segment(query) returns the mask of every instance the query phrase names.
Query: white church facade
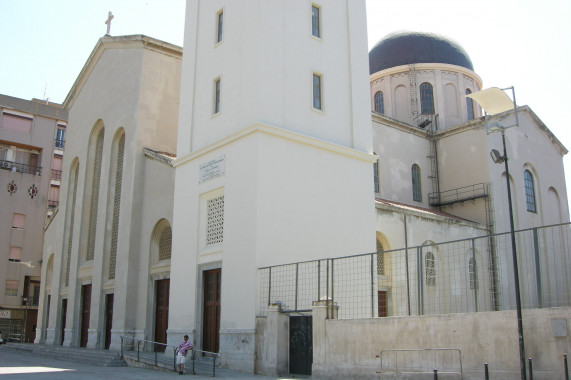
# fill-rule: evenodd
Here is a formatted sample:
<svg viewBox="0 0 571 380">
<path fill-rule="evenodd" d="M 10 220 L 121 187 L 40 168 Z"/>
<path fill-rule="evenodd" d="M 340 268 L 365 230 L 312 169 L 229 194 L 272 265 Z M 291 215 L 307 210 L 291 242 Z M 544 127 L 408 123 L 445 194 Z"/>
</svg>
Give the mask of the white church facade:
<svg viewBox="0 0 571 380">
<path fill-rule="evenodd" d="M 61 203 L 45 232 L 37 343 L 98 348 L 120 349 L 121 335 L 175 345 L 187 333 L 198 349 L 220 353 L 223 366 L 249 372 L 279 372 L 282 366 L 267 367 L 270 360 L 262 362 L 260 319 L 286 298 L 273 297 L 260 286 L 260 268 L 370 254 L 371 281 L 352 281 L 362 275 L 359 267 L 344 272 L 352 286 L 346 295 L 303 294 L 304 302 L 336 300 L 340 315 L 346 312 L 342 301 L 366 294 L 376 317 L 406 315 L 404 267 L 396 265 L 396 256 L 375 253 L 465 239 L 475 239 L 509 231 L 505 172 L 489 158 L 489 150 L 502 148 L 499 134 L 487 135 L 481 108 L 464 95 L 482 90 L 482 83 L 465 51 L 451 41 L 438 36 L 404 33 L 384 38 L 367 56 L 365 1 L 290 1 L 286 2 L 187 0 L 184 49 L 146 36 L 101 37 L 63 104 L 69 111 L 69 130 L 63 167 Z M 507 130 L 516 230 L 570 222 L 562 157 L 568 152 L 528 106 L 519 106 L 519 126 Z M 466 261 L 466 273 L 446 280 L 449 292 L 454 281 L 468 283 L 478 268 L 490 267 L 493 249 L 487 244 Z M 436 307 L 408 301 L 408 315 L 447 313 L 455 309 L 453 297 Z M 483 291 L 467 311 L 490 310 L 490 305 L 510 303 L 494 292 Z M 418 262 L 444 265 L 446 254 L 419 250 Z M 566 249 L 560 251 L 556 263 L 570 268 L 562 280 L 568 283 L 571 266 Z M 569 290 L 551 306 L 569 306 Z M 353 313 L 371 316 L 368 307 L 355 306 Z M 481 283 L 502 282 L 482 272 Z M 430 273 L 420 266 L 410 274 Z M 499 116 L 513 119 L 513 111 Z M 407 290 L 409 298 L 420 289 Z"/>
</svg>

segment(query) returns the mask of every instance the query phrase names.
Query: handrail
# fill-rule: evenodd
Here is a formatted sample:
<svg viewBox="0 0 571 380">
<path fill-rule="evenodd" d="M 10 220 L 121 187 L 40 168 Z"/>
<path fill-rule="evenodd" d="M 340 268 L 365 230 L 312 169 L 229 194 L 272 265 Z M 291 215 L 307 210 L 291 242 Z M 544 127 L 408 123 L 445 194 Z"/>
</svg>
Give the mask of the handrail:
<svg viewBox="0 0 571 380">
<path fill-rule="evenodd" d="M 164 348 L 165 358 L 168 355 L 167 350 L 171 347 L 173 353 L 172 370 L 177 372 L 176 359 L 178 350 L 178 346 L 147 340 L 134 338 L 127 336 L 120 336 L 121 340 L 121 348 L 120 352 L 121 358 L 124 358 L 124 347 L 127 347 L 127 341 L 133 341 L 133 351 L 137 349 L 137 362 L 141 362 L 141 353 L 150 352 L 154 352 L 154 366 L 159 368 L 159 350 L 156 349 L 157 346 Z M 191 354 L 192 368 L 192 374 L 196 374 L 197 362 L 201 360 L 201 358 L 206 357 L 212 358 L 212 377 L 215 377 L 216 362 L 220 359 L 220 354 L 197 349 L 193 349 Z M 152 345 L 154 349 L 151 351 L 150 349 L 145 350 L 145 345 Z M 141 348 L 141 343 L 144 346 Z"/>
</svg>

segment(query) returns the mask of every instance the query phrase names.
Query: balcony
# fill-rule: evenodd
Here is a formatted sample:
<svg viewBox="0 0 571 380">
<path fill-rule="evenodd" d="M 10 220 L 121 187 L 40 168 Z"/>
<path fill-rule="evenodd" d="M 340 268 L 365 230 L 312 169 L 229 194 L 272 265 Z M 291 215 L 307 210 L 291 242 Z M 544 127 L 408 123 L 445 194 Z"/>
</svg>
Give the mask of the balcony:
<svg viewBox="0 0 571 380">
<path fill-rule="evenodd" d="M 57 180 L 61 180 L 62 171 L 60 170 L 51 169 L 51 174 L 50 179 Z"/>
<path fill-rule="evenodd" d="M 63 150 L 64 149 L 65 141 L 66 140 L 56 139 L 54 141 L 54 146 L 55 148 Z"/>
<path fill-rule="evenodd" d="M 0 160 L 0 169 L 8 170 L 13 172 L 17 172 L 27 174 L 41 175 L 41 167 L 37 165 L 31 165 L 15 162 L 3 160 Z"/>
<path fill-rule="evenodd" d="M 438 193 L 429 193 L 429 204 L 432 206 L 440 207 L 457 203 L 488 197 L 489 193 L 489 185 L 485 183 L 478 184 L 467 186 Z"/>
<path fill-rule="evenodd" d="M 50 209 L 54 209 L 58 207 L 59 203 L 59 201 L 49 200 L 48 201 L 48 208 Z"/>
</svg>

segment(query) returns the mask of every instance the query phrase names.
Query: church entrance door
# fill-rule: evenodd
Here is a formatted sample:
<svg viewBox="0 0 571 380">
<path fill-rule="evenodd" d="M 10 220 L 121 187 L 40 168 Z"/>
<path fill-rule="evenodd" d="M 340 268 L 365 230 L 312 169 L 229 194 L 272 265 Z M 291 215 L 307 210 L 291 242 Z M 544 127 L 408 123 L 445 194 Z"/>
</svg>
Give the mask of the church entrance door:
<svg viewBox="0 0 571 380">
<path fill-rule="evenodd" d="M 220 296 L 221 274 L 221 269 L 216 269 L 212 270 L 204 271 L 204 308 L 203 331 L 203 350 L 206 351 L 218 353 L 219 349 L 220 312 Z"/>
<path fill-rule="evenodd" d="M 92 287 L 90 283 L 89 285 L 82 285 L 82 302 L 81 325 L 81 332 L 80 347 L 86 347 L 88 340 L 88 334 L 90 314 L 91 294 Z"/>
<path fill-rule="evenodd" d="M 169 311 L 169 297 L 170 279 L 156 280 L 155 299 L 155 342 L 167 344 L 168 315 Z M 160 352 L 164 352 L 166 346 L 156 345 L 156 351 Z"/>
<path fill-rule="evenodd" d="M 65 338 L 66 317 L 67 313 L 67 299 L 62 299 L 61 310 L 62 317 L 61 318 L 61 336 L 60 345 L 63 345 Z"/>
<path fill-rule="evenodd" d="M 113 316 L 113 312 L 114 294 L 106 294 L 106 313 L 105 336 L 105 349 L 109 349 L 111 341 L 111 333 Z"/>
</svg>

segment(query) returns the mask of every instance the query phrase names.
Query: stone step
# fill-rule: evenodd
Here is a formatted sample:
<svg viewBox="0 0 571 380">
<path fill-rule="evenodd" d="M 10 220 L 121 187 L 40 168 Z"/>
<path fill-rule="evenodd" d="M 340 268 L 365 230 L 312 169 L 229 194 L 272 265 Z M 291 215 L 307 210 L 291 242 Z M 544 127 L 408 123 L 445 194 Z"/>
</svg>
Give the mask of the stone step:
<svg viewBox="0 0 571 380">
<path fill-rule="evenodd" d="M 69 361 L 80 362 L 91 365 L 113 367 L 126 366 L 125 361 L 121 359 L 119 351 L 114 351 L 99 349 L 92 349 L 73 347 L 20 343 L 10 343 L 2 346 L 3 349 L 25 351 L 34 355 Z"/>
</svg>

